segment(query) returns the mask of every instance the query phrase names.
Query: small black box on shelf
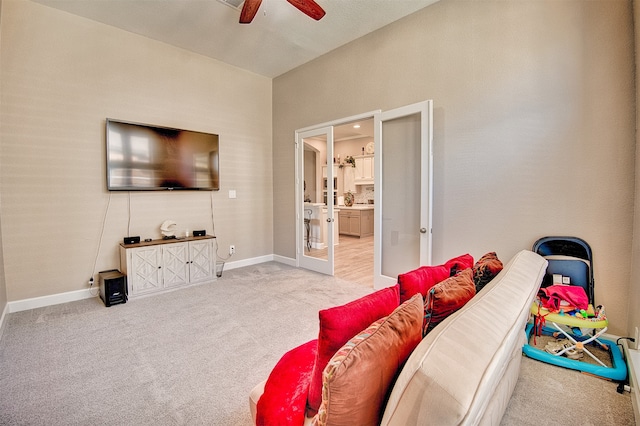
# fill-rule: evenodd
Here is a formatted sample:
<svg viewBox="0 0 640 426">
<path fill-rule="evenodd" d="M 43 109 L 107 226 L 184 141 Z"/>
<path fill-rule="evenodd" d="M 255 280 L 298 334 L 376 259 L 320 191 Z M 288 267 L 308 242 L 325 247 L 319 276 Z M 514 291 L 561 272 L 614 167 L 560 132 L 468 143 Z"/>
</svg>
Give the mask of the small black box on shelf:
<svg viewBox="0 0 640 426">
<path fill-rule="evenodd" d="M 126 303 L 128 298 L 126 276 L 116 269 L 99 272 L 99 283 L 100 297 L 103 301 L 106 307 L 109 307 L 115 304 Z"/>
<path fill-rule="evenodd" d="M 126 244 L 135 244 L 140 242 L 140 236 L 135 236 L 131 237 L 125 237 L 123 240 L 125 245 Z"/>
<path fill-rule="evenodd" d="M 195 237 L 199 237 L 207 235 L 206 234 L 206 230 L 194 230 L 193 232 L 193 236 Z"/>
</svg>

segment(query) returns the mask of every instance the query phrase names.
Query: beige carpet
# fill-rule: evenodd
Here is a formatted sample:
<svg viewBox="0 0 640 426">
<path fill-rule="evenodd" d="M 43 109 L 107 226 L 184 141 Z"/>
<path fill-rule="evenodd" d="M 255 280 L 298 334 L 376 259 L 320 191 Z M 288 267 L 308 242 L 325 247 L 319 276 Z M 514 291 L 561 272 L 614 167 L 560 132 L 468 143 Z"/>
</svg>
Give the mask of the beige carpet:
<svg viewBox="0 0 640 426">
<path fill-rule="evenodd" d="M 345 303 L 372 291 L 360 285 L 273 262 L 227 271 L 217 282 L 135 300 L 106 308 L 98 298 L 9 314 L 0 343 L 0 425 L 251 425 L 247 396 L 254 385 L 266 378 L 273 366 L 284 352 L 317 336 L 319 309 Z M 524 358 L 521 376 L 502 425 L 633 425 L 630 396 L 617 394 L 613 383 Z"/>
<path fill-rule="evenodd" d="M 629 393 L 617 394 L 615 383 L 567 369 L 547 364 L 523 357 L 520 375 L 505 415 L 502 420 L 501 425 L 541 426 L 546 425 L 617 426 L 630 426 L 635 424 L 634 416 Z"/>
</svg>

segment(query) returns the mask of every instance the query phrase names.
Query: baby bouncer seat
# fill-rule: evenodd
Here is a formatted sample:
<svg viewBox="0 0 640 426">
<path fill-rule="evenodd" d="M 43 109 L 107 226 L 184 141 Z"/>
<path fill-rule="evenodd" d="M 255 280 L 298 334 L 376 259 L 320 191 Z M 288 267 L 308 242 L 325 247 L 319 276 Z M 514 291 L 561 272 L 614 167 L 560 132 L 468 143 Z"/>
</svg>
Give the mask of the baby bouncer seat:
<svg viewBox="0 0 640 426">
<path fill-rule="evenodd" d="M 590 374 L 614 381 L 625 381 L 627 372 L 620 350 L 614 342 L 601 338 L 609 326 L 603 306 L 594 307 L 594 288 L 593 257 L 591 247 L 583 240 L 576 237 L 556 237 L 550 236 L 536 240 L 532 250 L 547 259 L 548 265 L 539 296 L 533 303 L 531 309 L 533 320 L 526 328 L 527 342 L 523 348 L 523 353 L 533 359 Z M 562 338 L 557 341 L 548 343 L 546 349 L 540 349 L 535 346 L 536 336 L 549 335 Z M 592 352 L 589 348 L 597 346 L 610 354 L 611 366 L 607 365 Z M 570 288 L 566 286 L 576 286 L 582 289 Z M 593 362 L 585 362 L 588 356 Z"/>
</svg>

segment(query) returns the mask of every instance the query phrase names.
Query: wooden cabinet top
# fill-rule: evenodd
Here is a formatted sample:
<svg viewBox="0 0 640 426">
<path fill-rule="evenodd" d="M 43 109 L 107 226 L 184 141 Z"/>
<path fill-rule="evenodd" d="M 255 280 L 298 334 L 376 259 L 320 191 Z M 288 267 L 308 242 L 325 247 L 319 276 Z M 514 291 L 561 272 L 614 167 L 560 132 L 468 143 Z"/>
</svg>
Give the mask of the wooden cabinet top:
<svg viewBox="0 0 640 426">
<path fill-rule="evenodd" d="M 156 245 L 169 244 L 173 243 L 194 241 L 211 239 L 215 239 L 215 236 L 205 235 L 206 236 L 194 237 L 182 237 L 167 239 L 157 239 L 149 241 L 141 241 L 140 243 L 130 244 L 125 244 L 121 241 L 120 246 L 126 249 Z"/>
</svg>

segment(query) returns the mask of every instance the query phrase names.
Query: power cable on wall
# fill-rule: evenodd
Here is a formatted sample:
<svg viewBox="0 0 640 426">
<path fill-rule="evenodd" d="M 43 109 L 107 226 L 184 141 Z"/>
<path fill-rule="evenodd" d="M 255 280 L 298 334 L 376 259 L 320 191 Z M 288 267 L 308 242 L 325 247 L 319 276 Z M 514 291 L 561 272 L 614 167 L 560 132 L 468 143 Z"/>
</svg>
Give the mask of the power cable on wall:
<svg viewBox="0 0 640 426">
<path fill-rule="evenodd" d="M 211 217 L 212 231 L 215 243 L 215 252 L 216 258 L 222 260 L 220 267 L 218 269 L 218 263 L 216 259 L 216 276 L 221 277 L 222 275 L 222 270 L 224 269 L 224 265 L 227 260 L 231 258 L 232 255 L 230 254 L 226 257 L 220 256 L 218 252 L 219 248 L 215 227 L 213 195 L 213 191 L 211 191 L 210 200 L 210 207 Z"/>
<path fill-rule="evenodd" d="M 90 293 L 94 296 L 98 296 L 99 289 L 97 289 L 95 294 L 91 291 L 93 287 L 94 281 L 94 276 L 96 272 L 96 267 L 99 256 L 100 250 L 102 244 L 106 223 L 106 219 L 110 206 L 112 193 L 109 191 L 108 197 L 108 201 L 103 214 L 102 223 L 98 244 L 96 250 L 94 261 L 89 281 L 90 289 Z"/>
</svg>

